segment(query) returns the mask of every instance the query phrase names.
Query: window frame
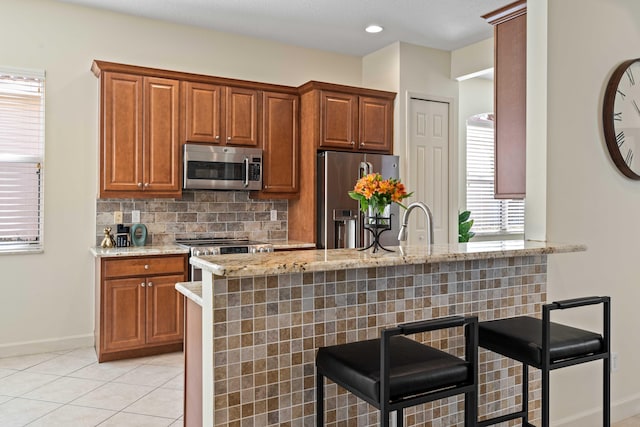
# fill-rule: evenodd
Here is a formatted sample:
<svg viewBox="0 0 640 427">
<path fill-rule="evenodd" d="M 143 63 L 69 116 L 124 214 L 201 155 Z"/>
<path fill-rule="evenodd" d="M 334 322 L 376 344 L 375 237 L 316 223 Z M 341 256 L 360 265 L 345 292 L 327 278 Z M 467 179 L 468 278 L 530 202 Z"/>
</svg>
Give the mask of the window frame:
<svg viewBox="0 0 640 427">
<path fill-rule="evenodd" d="M 466 209 L 471 211 L 471 219 L 475 219 L 472 230 L 475 234 L 473 240 L 479 241 L 488 240 L 497 240 L 520 239 L 524 237 L 524 199 L 497 199 L 488 197 L 487 193 L 494 194 L 495 186 L 495 130 L 493 114 L 485 113 L 472 116 L 466 122 L 465 157 L 465 187 Z M 483 158 L 491 164 L 486 167 L 478 167 L 477 164 L 482 164 Z M 475 185 L 477 190 L 470 196 L 470 187 Z M 470 155 L 470 147 L 477 151 L 476 156 Z M 470 204 L 470 199 L 481 200 L 475 204 L 482 206 Z M 480 218 L 474 215 L 474 211 L 485 215 Z M 493 217 L 489 216 L 492 210 L 498 212 Z M 486 230 L 493 223 L 499 226 Z M 510 209 L 517 211 L 509 216 Z M 485 135 L 478 135 L 484 130 Z M 482 220 L 490 222 L 486 225 Z M 488 191 L 487 185 L 490 185 L 490 191 Z M 490 138 L 491 146 L 487 143 Z M 475 162 L 476 166 L 470 166 Z M 486 177 L 490 175 L 490 180 Z"/>
</svg>

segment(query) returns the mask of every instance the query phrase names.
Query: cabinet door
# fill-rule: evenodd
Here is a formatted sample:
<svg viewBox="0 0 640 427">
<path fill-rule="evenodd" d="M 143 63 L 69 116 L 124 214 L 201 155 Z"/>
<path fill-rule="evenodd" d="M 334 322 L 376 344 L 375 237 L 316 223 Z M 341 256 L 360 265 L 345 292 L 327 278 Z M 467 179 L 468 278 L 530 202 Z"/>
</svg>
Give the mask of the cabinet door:
<svg viewBox="0 0 640 427">
<path fill-rule="evenodd" d="M 146 286 L 144 278 L 129 278 L 125 279 L 105 280 L 102 288 L 103 314 L 101 321 L 103 326 L 102 341 L 102 351 L 124 350 L 143 346 L 145 342 L 145 292 Z"/>
<path fill-rule="evenodd" d="M 175 192 L 179 194 L 181 189 L 180 174 L 180 164 L 179 121 L 179 81 L 160 78 L 144 77 L 144 94 L 145 98 L 144 109 L 145 120 L 144 153 L 145 177 L 144 190 L 154 192 Z"/>
<path fill-rule="evenodd" d="M 358 96 L 341 93 L 322 91 L 320 98 L 320 125 L 321 123 L 319 146 L 323 148 L 356 149 L 357 145 L 356 140 L 357 136 L 358 116 Z"/>
<path fill-rule="evenodd" d="M 199 83 L 185 82 L 183 85 L 184 89 L 185 107 L 185 126 L 186 134 L 185 138 L 187 142 L 199 142 L 217 144 L 222 142 L 221 138 L 224 133 L 222 117 L 224 113 L 224 96 L 225 88 L 221 86 Z"/>
<path fill-rule="evenodd" d="M 100 195 L 108 197 L 110 192 L 133 191 L 141 190 L 143 178 L 143 78 L 139 76 L 117 73 L 105 72 L 103 78 L 101 112 L 101 156 Z"/>
<path fill-rule="evenodd" d="M 184 311 L 183 304 L 184 304 L 182 296 L 176 291 L 175 284 L 185 280 L 185 275 L 169 275 L 165 276 L 152 276 L 147 279 L 146 310 L 146 344 L 155 344 L 181 341 L 183 337 L 184 323 L 183 315 Z"/>
<path fill-rule="evenodd" d="M 526 191 L 525 173 L 526 159 L 526 13 L 499 24 L 495 28 L 495 112 L 496 116 L 495 145 L 495 198 L 523 198 Z"/>
<path fill-rule="evenodd" d="M 263 177 L 263 193 L 297 193 L 299 189 L 299 148 L 298 111 L 299 99 L 297 95 L 267 92 L 263 92 L 263 99 L 263 166 L 264 170 Z"/>
<path fill-rule="evenodd" d="M 360 96 L 359 99 L 359 149 L 362 151 L 378 151 L 387 153 L 391 153 L 392 149 L 393 129 L 393 101 L 386 99 Z"/>
<path fill-rule="evenodd" d="M 226 139 L 225 143 L 230 145 L 249 146 L 257 147 L 259 143 L 258 138 L 258 105 L 259 92 L 255 90 L 230 87 L 226 88 L 226 114 L 225 133 Z"/>
</svg>

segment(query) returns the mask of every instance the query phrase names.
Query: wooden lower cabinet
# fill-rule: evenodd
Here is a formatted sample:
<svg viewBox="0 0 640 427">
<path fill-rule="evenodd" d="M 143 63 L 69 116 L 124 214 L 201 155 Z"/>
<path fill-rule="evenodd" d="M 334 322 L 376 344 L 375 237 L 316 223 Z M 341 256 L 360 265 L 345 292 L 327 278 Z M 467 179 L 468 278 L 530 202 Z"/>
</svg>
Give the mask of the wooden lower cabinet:
<svg viewBox="0 0 640 427">
<path fill-rule="evenodd" d="M 175 290 L 175 283 L 187 280 L 187 255 L 171 255 L 167 256 L 112 258 L 102 258 L 97 260 L 96 300 L 96 350 L 99 362 L 181 350 L 183 346 L 184 324 L 184 304 L 182 296 Z"/>
<path fill-rule="evenodd" d="M 146 325 L 145 314 L 145 298 L 146 290 L 141 287 L 139 278 L 105 280 L 103 286 L 104 301 L 103 305 L 104 315 L 104 333 L 102 350 L 106 352 L 122 350 L 144 346 Z"/>
</svg>

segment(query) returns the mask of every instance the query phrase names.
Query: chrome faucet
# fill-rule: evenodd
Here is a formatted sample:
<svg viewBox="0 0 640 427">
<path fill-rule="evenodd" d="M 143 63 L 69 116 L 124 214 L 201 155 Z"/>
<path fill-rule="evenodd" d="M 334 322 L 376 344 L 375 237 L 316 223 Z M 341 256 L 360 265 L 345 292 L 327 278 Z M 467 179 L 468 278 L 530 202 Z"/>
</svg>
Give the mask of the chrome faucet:
<svg viewBox="0 0 640 427">
<path fill-rule="evenodd" d="M 398 241 L 406 241 L 406 231 L 408 224 L 409 218 L 411 211 L 417 207 L 421 209 L 425 213 L 426 217 L 427 237 L 427 246 L 430 246 L 433 242 L 433 219 L 432 214 L 430 210 L 426 204 L 422 202 L 413 202 L 407 206 L 403 216 L 402 223 L 398 237 Z"/>
</svg>

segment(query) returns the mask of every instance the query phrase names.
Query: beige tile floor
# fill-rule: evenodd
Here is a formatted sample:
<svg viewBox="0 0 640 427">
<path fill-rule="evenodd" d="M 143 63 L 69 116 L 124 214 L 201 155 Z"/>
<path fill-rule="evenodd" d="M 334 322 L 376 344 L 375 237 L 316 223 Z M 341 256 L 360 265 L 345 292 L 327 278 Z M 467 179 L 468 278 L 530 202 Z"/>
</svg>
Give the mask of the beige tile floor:
<svg viewBox="0 0 640 427">
<path fill-rule="evenodd" d="M 640 427 L 640 415 L 635 416 L 616 423 L 611 426 L 613 427 Z"/>
<path fill-rule="evenodd" d="M 94 348 L 83 348 L 74 350 L 4 358 L 0 358 L 0 427 L 35 426 L 44 427 L 67 426 L 81 427 L 178 426 L 183 426 L 183 353 L 176 353 L 97 364 Z"/>
<path fill-rule="evenodd" d="M 175 427 L 183 425 L 183 353 L 176 353 L 98 364 L 93 347 L 73 350 L 5 358 L 0 358 L 0 427 L 36 426 L 43 427 L 98 427 Z M 612 427 L 640 427 L 640 415 L 615 423 Z"/>
</svg>

